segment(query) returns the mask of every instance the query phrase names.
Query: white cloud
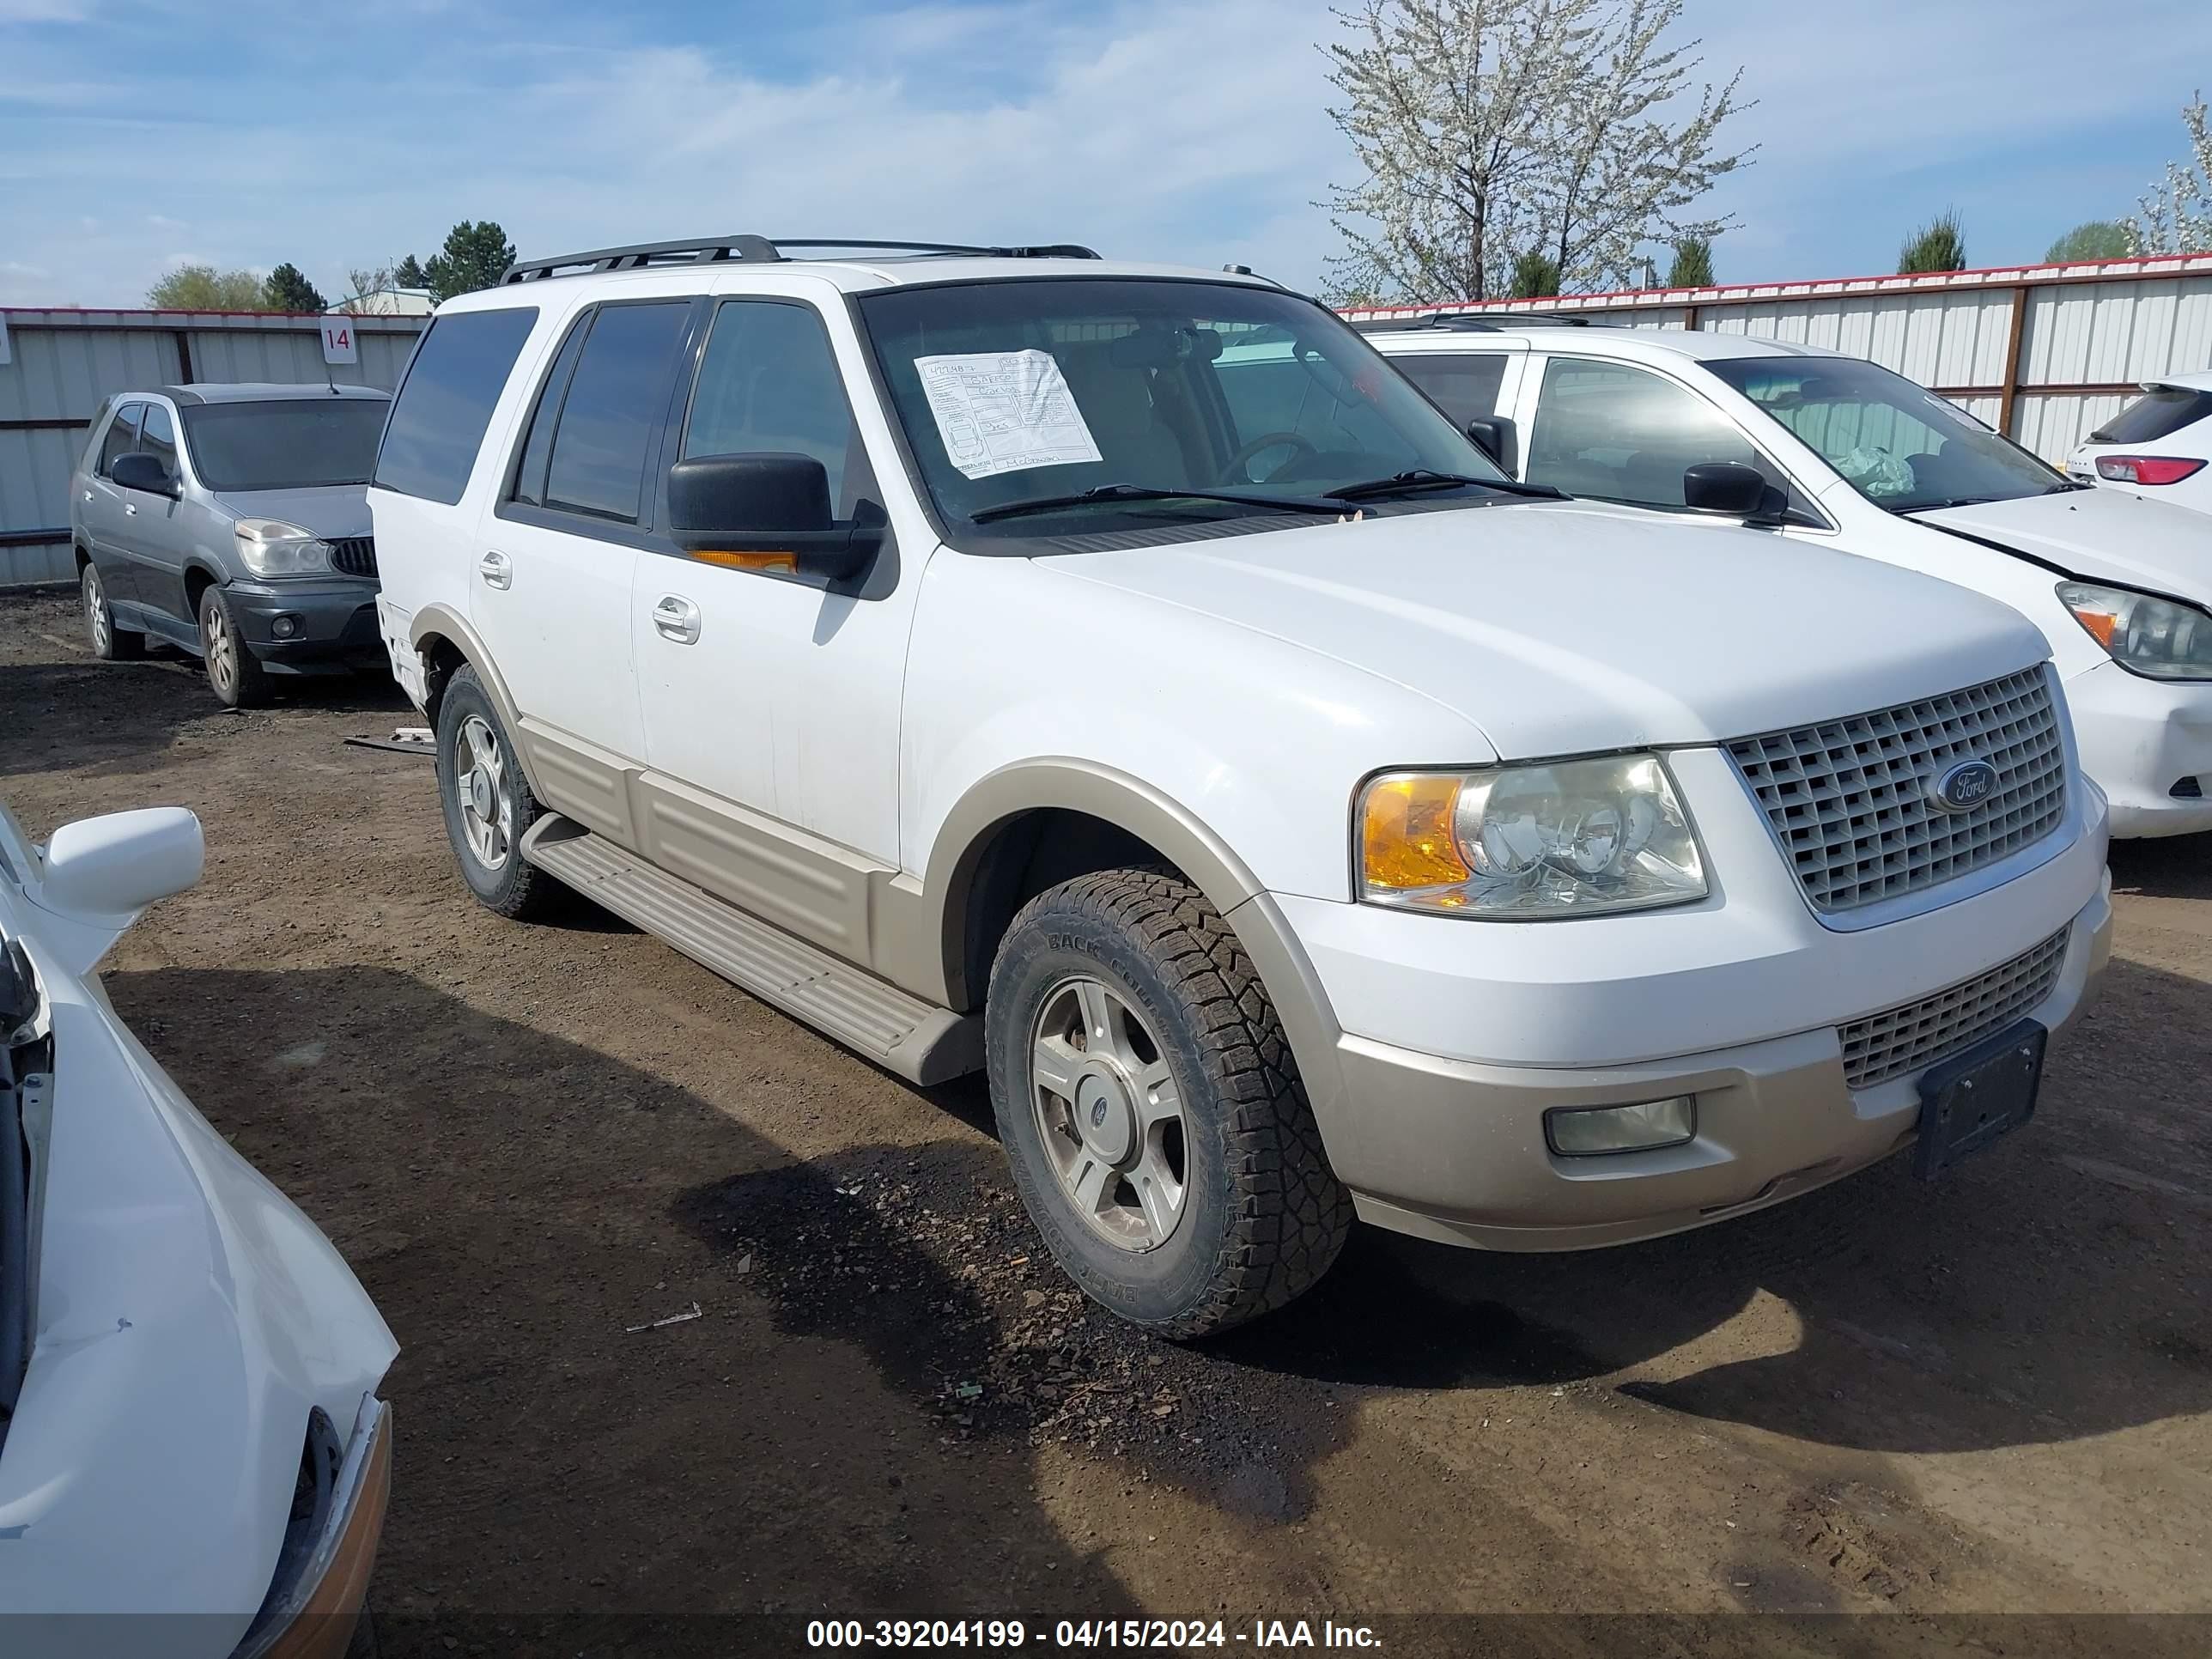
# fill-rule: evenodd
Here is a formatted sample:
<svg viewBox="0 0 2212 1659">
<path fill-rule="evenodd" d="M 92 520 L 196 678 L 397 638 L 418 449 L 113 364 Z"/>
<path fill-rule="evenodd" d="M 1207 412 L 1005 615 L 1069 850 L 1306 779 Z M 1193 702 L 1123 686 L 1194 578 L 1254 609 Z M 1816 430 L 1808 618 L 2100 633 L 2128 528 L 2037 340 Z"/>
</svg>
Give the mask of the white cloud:
<svg viewBox="0 0 2212 1659">
<path fill-rule="evenodd" d="M 1350 171 L 1315 44 L 1334 31 L 1325 0 L 1114 0 L 1079 6 L 1049 0 L 929 1 L 860 19 L 840 5 L 774 34 L 734 21 L 708 24 L 713 39 L 647 40 L 634 14 L 467 7 L 352 27 L 361 15 L 238 0 L 198 43 L 204 70 L 117 52 L 108 27 L 7 32 L 31 9 L 70 9 L 75 0 L 0 0 L 0 55 L 11 64 L 0 99 L 0 213 L 12 256 L 64 276 L 70 299 L 133 304 L 185 236 L 222 267 L 298 263 L 326 293 L 343 288 L 347 269 L 431 252 L 458 219 L 498 219 L 526 254 L 694 234 L 741 232 L 1088 241 L 1110 253 L 1214 265 L 1234 259 L 1301 285 L 1316 282 L 1334 236 L 1313 200 Z M 1759 161 L 1721 192 L 1748 222 L 1719 250 L 1723 276 L 1824 275 L 1883 263 L 1910 222 L 1954 198 L 1967 210 L 1973 251 L 2008 258 L 1995 227 L 2124 210 L 2158 161 L 2098 141 L 2112 123 L 2170 118 L 2212 46 L 2212 9 L 2199 0 L 2139 0 L 2129 29 L 2100 33 L 2094 53 L 2068 49 L 2081 27 L 2072 0 L 1863 0 L 1848 11 L 1691 2 L 1710 72 L 1748 64 L 1739 142 L 1760 142 Z M 161 216 L 113 206 L 118 179 L 142 177 L 159 156 Z M 226 76 L 267 95 L 210 96 Z"/>
<path fill-rule="evenodd" d="M 295 260 L 326 289 L 349 267 L 431 251 L 459 218 L 495 217 L 526 253 L 693 234 L 734 232 L 1091 241 L 1114 253 L 1218 264 L 1231 258 L 1310 281 L 1325 226 L 1302 206 L 1338 163 L 1339 143 L 1321 108 L 1321 7 L 1231 0 L 1199 11 L 1173 0 L 1133 0 L 1086 17 L 1041 6 L 912 9 L 867 25 L 834 72 L 800 81 L 771 78 L 747 52 L 666 45 L 599 52 L 542 42 L 487 54 L 428 53 L 337 99 L 233 105 L 219 124 L 194 114 L 151 130 L 58 124 L 51 146 L 15 173 L 54 204 L 109 187 L 128 157 L 161 154 L 164 194 L 223 265 Z M 42 262 L 81 272 L 88 301 L 129 304 L 152 279 L 168 235 L 36 234 Z M 1231 223 L 1266 226 L 1261 235 L 1224 234 Z M 166 106 L 141 94 L 135 111 Z"/>
</svg>

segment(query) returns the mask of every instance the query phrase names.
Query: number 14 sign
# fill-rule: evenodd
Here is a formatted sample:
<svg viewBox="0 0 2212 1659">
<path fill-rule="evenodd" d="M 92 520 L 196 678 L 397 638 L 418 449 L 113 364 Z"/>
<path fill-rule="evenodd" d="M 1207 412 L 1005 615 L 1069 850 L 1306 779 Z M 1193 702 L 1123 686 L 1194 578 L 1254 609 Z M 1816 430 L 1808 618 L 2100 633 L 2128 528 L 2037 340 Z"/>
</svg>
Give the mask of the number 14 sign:
<svg viewBox="0 0 2212 1659">
<path fill-rule="evenodd" d="M 320 331 L 323 357 L 327 365 L 352 365 L 359 362 L 354 319 L 349 317 L 336 317 L 326 319 Z"/>
</svg>

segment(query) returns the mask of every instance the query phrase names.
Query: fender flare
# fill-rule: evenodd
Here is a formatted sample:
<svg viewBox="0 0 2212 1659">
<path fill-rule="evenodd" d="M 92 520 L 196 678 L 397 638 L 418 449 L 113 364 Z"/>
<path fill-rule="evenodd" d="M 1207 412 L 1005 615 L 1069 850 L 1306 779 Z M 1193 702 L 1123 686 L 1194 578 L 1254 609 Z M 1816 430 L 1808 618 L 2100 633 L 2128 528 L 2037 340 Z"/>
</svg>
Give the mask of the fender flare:
<svg viewBox="0 0 2212 1659">
<path fill-rule="evenodd" d="M 425 640 L 434 637 L 450 642 L 473 670 L 495 707 L 501 725 L 534 792 L 538 782 L 532 775 L 526 745 L 521 741 L 520 714 L 485 646 L 468 622 L 446 605 L 432 603 L 416 611 L 408 624 L 410 646 L 420 653 Z"/>
<path fill-rule="evenodd" d="M 965 920 L 977 870 L 1000 828 L 1028 811 L 1064 809 L 1103 820 L 1144 839 L 1179 869 L 1226 920 L 1260 975 L 1276 1009 L 1332 1161 L 1349 1168 L 1357 1137 L 1337 1053 L 1342 1032 L 1320 980 L 1279 906 L 1232 848 L 1194 811 L 1152 786 L 1126 773 L 1079 758 L 1054 757 L 1017 763 L 988 774 L 963 795 L 939 828 L 922 884 L 949 1006 L 972 1006 L 981 988 L 965 986 Z"/>
</svg>

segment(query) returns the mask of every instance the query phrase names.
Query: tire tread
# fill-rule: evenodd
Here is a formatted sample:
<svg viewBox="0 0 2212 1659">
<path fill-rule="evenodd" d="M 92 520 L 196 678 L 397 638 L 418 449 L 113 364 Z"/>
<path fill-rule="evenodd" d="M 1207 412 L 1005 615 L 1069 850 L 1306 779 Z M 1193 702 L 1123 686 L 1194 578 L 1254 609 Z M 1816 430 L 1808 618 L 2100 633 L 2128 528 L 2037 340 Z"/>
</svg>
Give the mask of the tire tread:
<svg viewBox="0 0 2212 1659">
<path fill-rule="evenodd" d="M 1350 1197 L 1332 1172 L 1287 1040 L 1261 978 L 1229 924 L 1198 890 L 1170 868 L 1143 866 L 1113 869 L 1079 877 L 1037 896 L 1017 915 L 1006 936 L 1010 940 L 1053 913 L 1084 913 L 1132 938 L 1151 957 L 1168 986 L 1185 1002 L 1207 1073 L 1226 1118 L 1224 1129 L 1238 1204 L 1203 1300 L 1172 1321 L 1146 1325 L 1159 1335 L 1186 1339 L 1223 1330 L 1280 1307 L 1313 1286 L 1333 1264 L 1349 1235 L 1353 1216 Z M 993 1093 L 1004 1098 L 1001 1078 L 993 1077 Z M 1062 1255 L 1080 1282 L 1085 1274 Z"/>
</svg>

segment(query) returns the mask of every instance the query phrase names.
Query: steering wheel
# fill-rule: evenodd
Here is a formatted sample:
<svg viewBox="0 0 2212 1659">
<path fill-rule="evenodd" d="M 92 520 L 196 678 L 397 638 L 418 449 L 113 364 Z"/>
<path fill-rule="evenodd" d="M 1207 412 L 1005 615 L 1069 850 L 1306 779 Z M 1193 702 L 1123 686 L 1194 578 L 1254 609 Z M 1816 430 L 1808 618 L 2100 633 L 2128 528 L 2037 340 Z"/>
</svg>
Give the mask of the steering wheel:
<svg viewBox="0 0 2212 1659">
<path fill-rule="evenodd" d="M 1273 470 L 1277 474 L 1299 459 L 1318 454 L 1317 446 L 1301 434 L 1291 431 L 1278 431 L 1263 434 L 1241 446 L 1224 465 L 1221 482 L 1253 483 L 1265 481 L 1252 479 L 1245 469 L 1251 459 L 1269 449 L 1286 446 L 1294 447 L 1301 453 L 1285 462 L 1283 466 Z"/>
</svg>

